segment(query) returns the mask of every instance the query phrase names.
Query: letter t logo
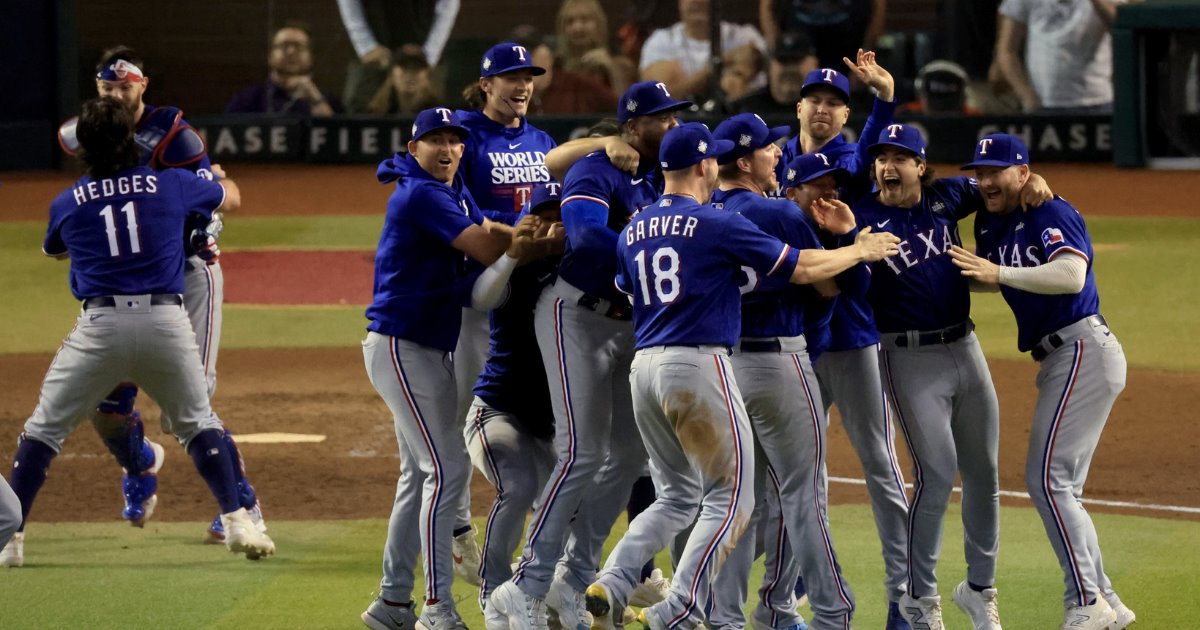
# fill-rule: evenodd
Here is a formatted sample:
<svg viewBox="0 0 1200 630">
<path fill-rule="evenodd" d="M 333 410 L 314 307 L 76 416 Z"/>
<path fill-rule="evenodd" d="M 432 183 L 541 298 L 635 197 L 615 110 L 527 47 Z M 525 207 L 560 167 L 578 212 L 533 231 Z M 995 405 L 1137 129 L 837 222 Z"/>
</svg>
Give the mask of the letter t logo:
<svg viewBox="0 0 1200 630">
<path fill-rule="evenodd" d="M 980 149 L 979 155 L 983 156 L 987 154 L 988 148 L 993 141 L 994 140 L 990 138 L 986 138 L 979 141 Z"/>
<path fill-rule="evenodd" d="M 889 138 L 893 139 L 897 139 L 897 133 L 905 127 L 900 124 L 892 124 L 887 127 L 889 131 Z"/>
</svg>

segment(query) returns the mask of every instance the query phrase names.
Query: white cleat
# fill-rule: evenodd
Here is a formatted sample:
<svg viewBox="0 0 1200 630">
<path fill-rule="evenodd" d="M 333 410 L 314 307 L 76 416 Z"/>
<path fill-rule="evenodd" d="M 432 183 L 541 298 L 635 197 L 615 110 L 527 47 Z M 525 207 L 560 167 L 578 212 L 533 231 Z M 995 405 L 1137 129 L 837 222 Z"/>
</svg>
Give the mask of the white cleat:
<svg viewBox="0 0 1200 630">
<path fill-rule="evenodd" d="M 496 610 L 489 600 L 485 600 L 482 607 L 486 630 L 509 630 L 509 623 L 507 617 L 502 613 Z"/>
<path fill-rule="evenodd" d="M 416 622 L 416 630 L 468 630 L 461 617 L 456 610 L 452 601 L 441 601 L 435 604 L 426 604 Z"/>
<path fill-rule="evenodd" d="M 1000 622 L 997 604 L 997 590 L 993 588 L 976 591 L 964 580 L 953 590 L 953 600 L 957 605 L 972 621 L 974 630 L 1002 630 Z"/>
<path fill-rule="evenodd" d="M 481 550 L 476 538 L 476 529 L 472 526 L 471 530 L 454 537 L 452 543 L 452 550 L 453 570 L 456 577 L 476 587 L 480 587 L 482 583 L 480 576 L 481 558 Z"/>
<path fill-rule="evenodd" d="M 587 630 L 591 627 L 593 619 L 586 606 L 585 594 L 572 588 L 567 582 L 561 579 L 554 579 L 545 599 L 545 603 L 548 609 L 557 613 L 559 622 L 563 630 Z"/>
<path fill-rule="evenodd" d="M 24 532 L 16 532 L 0 552 L 0 566 L 5 567 L 19 567 L 23 566 L 24 556 L 23 550 Z"/>
<path fill-rule="evenodd" d="M 661 569 L 655 568 L 649 577 L 636 587 L 629 596 L 629 605 L 641 608 L 652 606 L 666 599 L 669 593 L 671 585 L 670 580 L 664 577 Z"/>
<path fill-rule="evenodd" d="M 942 611 L 940 603 L 940 596 L 936 595 L 918 598 L 913 598 L 906 593 L 901 596 L 899 603 L 901 614 L 910 625 L 913 630 L 945 630 L 942 618 Z"/>
<path fill-rule="evenodd" d="M 508 620 L 510 630 L 548 630 L 546 606 L 544 600 L 535 598 L 525 594 L 513 581 L 506 581 L 491 594 L 489 601 L 499 614 L 503 614 Z"/>
<path fill-rule="evenodd" d="M 236 511 L 221 515 L 221 520 L 225 535 L 225 546 L 233 553 L 244 553 L 248 559 L 255 560 L 275 554 L 275 545 L 268 535 L 260 531 L 245 508 L 240 508 Z"/>
<path fill-rule="evenodd" d="M 1117 614 L 1106 600 L 1100 596 L 1093 604 L 1086 606 L 1074 606 L 1066 609 L 1061 630 L 1109 630 L 1118 620 Z"/>
<path fill-rule="evenodd" d="M 1113 609 L 1117 616 L 1117 620 L 1110 630 L 1124 630 L 1136 621 L 1136 615 L 1129 607 L 1122 603 L 1118 603 Z"/>
</svg>

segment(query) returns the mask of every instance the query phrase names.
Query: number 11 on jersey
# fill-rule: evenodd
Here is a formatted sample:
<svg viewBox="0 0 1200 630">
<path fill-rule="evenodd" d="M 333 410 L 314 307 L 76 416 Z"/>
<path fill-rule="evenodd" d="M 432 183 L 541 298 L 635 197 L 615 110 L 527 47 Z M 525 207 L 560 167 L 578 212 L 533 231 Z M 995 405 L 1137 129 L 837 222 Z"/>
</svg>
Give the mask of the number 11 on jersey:
<svg viewBox="0 0 1200 630">
<path fill-rule="evenodd" d="M 136 204 L 130 200 L 120 208 L 119 212 L 125 215 L 127 223 L 127 230 L 129 234 L 131 253 L 136 254 L 141 253 L 141 249 L 138 228 L 136 208 Z M 116 257 L 120 255 L 120 250 L 117 238 L 118 229 L 114 218 L 113 205 L 109 204 L 98 213 L 104 218 L 107 237 L 111 256 Z"/>
</svg>

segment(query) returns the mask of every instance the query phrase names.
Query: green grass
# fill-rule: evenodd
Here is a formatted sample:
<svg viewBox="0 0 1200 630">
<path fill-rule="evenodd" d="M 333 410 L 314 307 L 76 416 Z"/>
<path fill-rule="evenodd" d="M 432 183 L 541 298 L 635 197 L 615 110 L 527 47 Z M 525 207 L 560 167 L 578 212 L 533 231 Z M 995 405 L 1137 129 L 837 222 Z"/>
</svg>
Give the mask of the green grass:
<svg viewBox="0 0 1200 630">
<path fill-rule="evenodd" d="M 1200 371 L 1200 338 L 1187 334 L 1196 321 L 1190 307 L 1200 304 L 1200 251 L 1191 246 L 1200 240 L 1200 220 L 1092 217 L 1087 220 L 1097 246 L 1096 271 L 1104 314 L 1123 343 L 1131 366 L 1180 371 Z M 0 275 L 0 321 L 6 322 L 0 335 L 0 352 L 52 352 L 72 325 L 78 307 L 67 290 L 66 264 L 45 259 L 39 251 L 44 225 L 34 222 L 0 222 L 0 261 L 6 274 Z M 273 309 L 228 306 L 222 348 L 305 347 L 347 346 L 359 343 L 365 323 L 361 306 Z M 378 216 L 249 218 L 232 220 L 221 243 L 229 251 L 266 248 L 327 249 L 370 249 L 375 246 L 382 219 Z M 998 294 L 975 294 L 973 313 L 986 354 L 999 358 L 1017 358 L 1013 316 Z M 971 235 L 970 220 L 962 225 L 962 234 Z"/>
<path fill-rule="evenodd" d="M 199 545 L 202 523 L 152 523 L 143 531 L 120 523 L 31 523 L 26 548 L 27 567 L 0 571 L 0 627 L 7 629 L 66 627 L 115 628 L 355 628 L 377 585 L 387 522 L 378 519 L 358 521 L 274 521 L 270 530 L 280 549 L 279 556 L 253 563 L 214 547 Z M 1106 514 L 1095 515 L 1105 553 L 1106 569 L 1124 600 L 1137 612 L 1142 628 L 1190 628 L 1192 609 L 1179 603 L 1190 601 L 1200 582 L 1194 568 L 1200 565 L 1200 523 Z M 1061 623 L 1062 577 L 1036 513 L 1031 508 L 1006 508 L 1002 510 L 1003 528 L 997 585 L 1003 622 L 1010 628 L 1048 628 Z M 857 628 L 882 628 L 885 609 L 879 544 L 867 505 L 844 505 L 831 508 L 831 525 L 844 573 L 858 597 Z M 966 618 L 952 603 L 948 594 L 964 575 L 958 506 L 954 503 L 946 519 L 945 544 L 939 573 L 948 627 L 966 627 Z M 453 588 L 468 627 L 484 627 L 470 586 L 460 582 Z M 752 577 L 751 606 L 763 571 L 758 563 Z M 623 532 L 623 517 L 609 543 Z M 670 566 L 662 556 L 660 566 Z"/>
</svg>

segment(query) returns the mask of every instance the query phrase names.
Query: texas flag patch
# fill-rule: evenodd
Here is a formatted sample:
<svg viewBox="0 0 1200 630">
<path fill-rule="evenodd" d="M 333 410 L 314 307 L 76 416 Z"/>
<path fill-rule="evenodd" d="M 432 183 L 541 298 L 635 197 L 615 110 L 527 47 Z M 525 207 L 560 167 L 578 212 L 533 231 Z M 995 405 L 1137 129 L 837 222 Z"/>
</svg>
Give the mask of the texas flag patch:
<svg viewBox="0 0 1200 630">
<path fill-rule="evenodd" d="M 1041 235 L 1044 247 L 1048 248 L 1053 245 L 1064 243 L 1064 238 L 1061 230 L 1054 228 L 1046 228 Z"/>
</svg>

